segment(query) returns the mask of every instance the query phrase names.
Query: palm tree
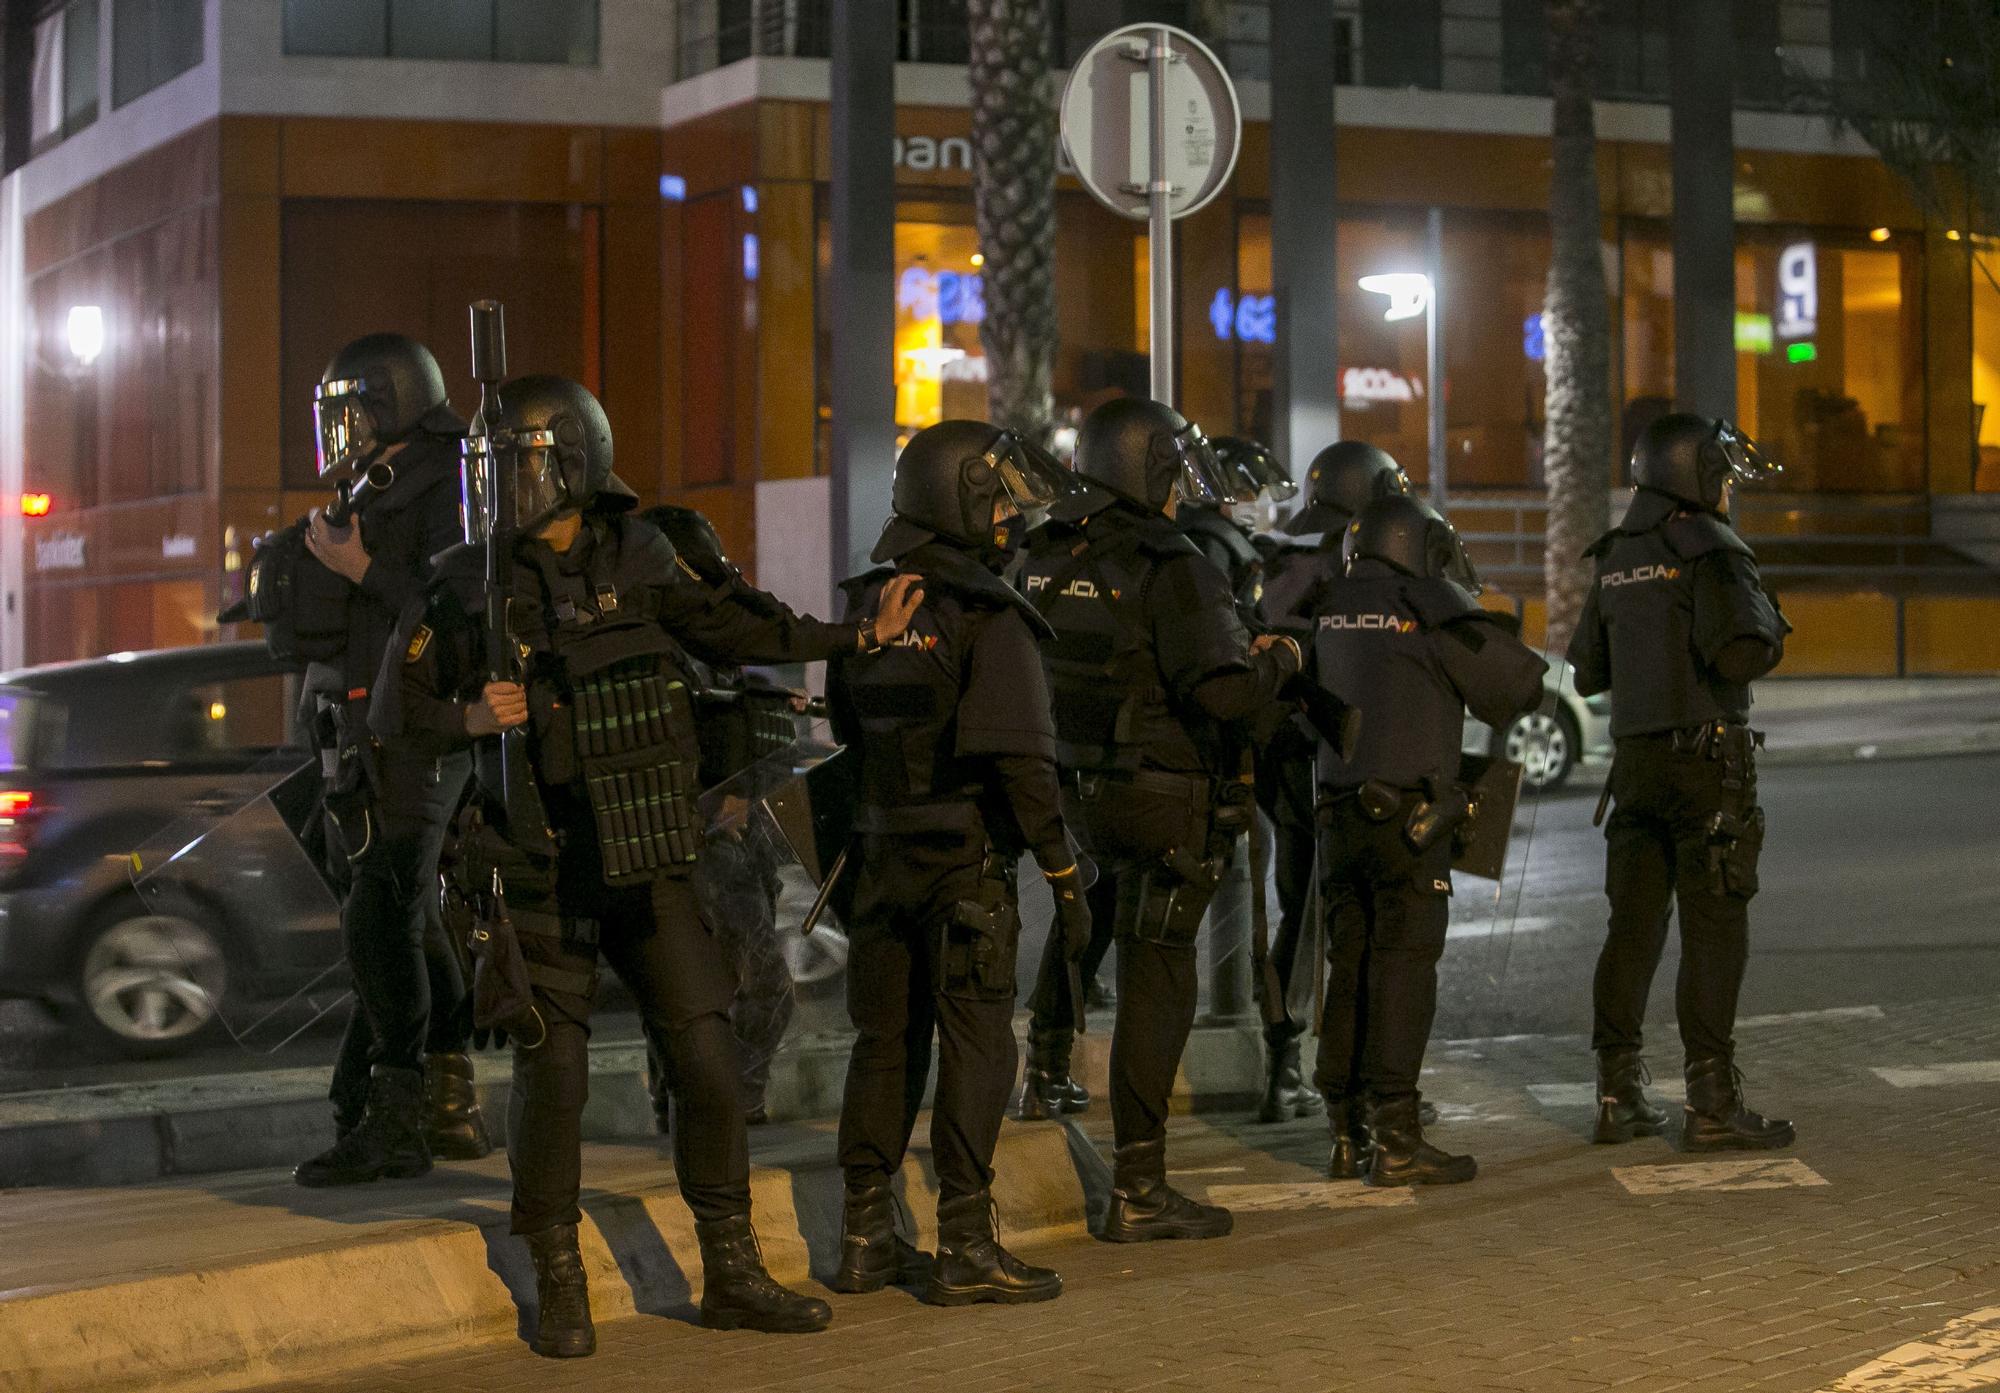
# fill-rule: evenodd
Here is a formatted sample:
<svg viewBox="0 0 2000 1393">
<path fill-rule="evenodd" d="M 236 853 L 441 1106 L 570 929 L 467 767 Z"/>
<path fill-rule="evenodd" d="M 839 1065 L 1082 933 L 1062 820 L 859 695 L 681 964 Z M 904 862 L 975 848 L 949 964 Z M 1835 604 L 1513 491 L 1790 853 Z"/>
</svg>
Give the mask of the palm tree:
<svg viewBox="0 0 2000 1393">
<path fill-rule="evenodd" d="M 1057 328 L 1053 270 L 1055 247 L 1055 179 L 1058 126 L 1049 65 L 1053 28 L 1049 0 L 968 0 L 974 196 L 986 305 L 980 333 L 987 361 L 989 414 L 994 423 L 1044 441 L 1053 421 L 1052 381 Z"/>
<path fill-rule="evenodd" d="M 1549 201 L 1552 245 L 1543 319 L 1546 348 L 1545 479 L 1549 499 L 1544 570 L 1550 648 L 1566 647 L 1593 580 L 1593 570 L 1581 553 L 1608 525 L 1613 426 L 1610 392 L 1610 322 L 1601 244 L 1601 218 L 1593 104 L 1602 0 L 1548 0 L 1548 70 L 1553 100 L 1553 169 Z"/>
</svg>

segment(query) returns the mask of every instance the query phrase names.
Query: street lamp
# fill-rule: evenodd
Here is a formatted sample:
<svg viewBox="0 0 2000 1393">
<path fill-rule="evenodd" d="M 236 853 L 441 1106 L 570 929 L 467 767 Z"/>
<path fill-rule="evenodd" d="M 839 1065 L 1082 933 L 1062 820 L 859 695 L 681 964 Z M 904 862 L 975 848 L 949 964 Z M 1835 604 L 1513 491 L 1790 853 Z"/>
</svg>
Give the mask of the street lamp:
<svg viewBox="0 0 2000 1393">
<path fill-rule="evenodd" d="M 81 366 L 88 367 L 100 356 L 105 344 L 105 330 L 103 310 L 97 305 L 77 305 L 69 309 L 66 324 L 66 335 L 69 351 Z"/>
<path fill-rule="evenodd" d="M 1429 308 L 1432 296 L 1432 279 L 1424 273 L 1400 272 L 1362 276 L 1357 283 L 1363 291 L 1388 297 L 1389 303 L 1383 315 L 1384 321 L 1393 322 L 1424 315 Z"/>
<path fill-rule="evenodd" d="M 1422 316 L 1425 322 L 1428 419 L 1427 427 L 1429 492 L 1432 504 L 1441 512 L 1445 510 L 1447 494 L 1444 340 L 1437 302 L 1442 263 L 1442 209 L 1430 208 L 1427 227 L 1427 255 L 1430 271 L 1381 273 L 1362 277 L 1356 282 L 1362 291 L 1387 297 L 1384 321 L 1395 322 Z"/>
</svg>

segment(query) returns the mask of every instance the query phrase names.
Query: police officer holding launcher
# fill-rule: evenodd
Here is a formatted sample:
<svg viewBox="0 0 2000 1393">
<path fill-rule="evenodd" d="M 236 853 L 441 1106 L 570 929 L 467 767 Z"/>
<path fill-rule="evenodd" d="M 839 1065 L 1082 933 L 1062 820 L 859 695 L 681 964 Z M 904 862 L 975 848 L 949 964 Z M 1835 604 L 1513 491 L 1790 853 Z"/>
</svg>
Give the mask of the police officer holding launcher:
<svg viewBox="0 0 2000 1393">
<path fill-rule="evenodd" d="M 872 612 L 896 572 L 919 576 L 926 602 L 900 641 L 878 651 L 841 657 L 829 667 L 829 703 L 838 735 L 860 753 L 862 789 L 843 917 L 849 931 L 848 1004 L 856 1031 L 838 1135 L 846 1192 L 838 1291 L 863 1292 L 915 1277 L 921 1256 L 895 1235 L 890 1184 L 903 1162 L 930 1069 L 933 1034 L 940 1057 L 931 1135 L 939 1187 L 938 1252 L 919 1293 L 933 1305 L 1050 1300 L 1062 1291 L 1059 1274 L 1015 1259 L 996 1239 L 990 1193 L 993 1154 L 1017 1059 L 1012 1027 L 1020 924 L 1015 866 L 1029 852 L 1056 896 L 1056 953 L 1073 964 L 1091 939 L 1081 871 L 1063 826 L 1047 683 L 1037 642 L 1049 632 L 1041 616 L 1001 576 L 1021 541 L 1027 518 L 1075 486 L 1059 464 L 1012 433 L 972 421 L 946 421 L 917 433 L 897 459 L 891 516 L 872 559 L 895 564 L 846 581 L 850 614 Z"/>
<path fill-rule="evenodd" d="M 1253 719 L 1268 714 L 1302 662 L 1299 646 L 1289 638 L 1249 636 L 1224 577 L 1172 524 L 1181 501 L 1217 504 L 1232 494 L 1200 429 L 1165 404 L 1128 397 L 1099 406 L 1081 427 L 1074 464 L 1087 489 L 1058 503 L 1031 541 L 1024 571 L 1027 594 L 1056 631 L 1045 647 L 1054 689 L 1058 755 L 1065 778 L 1065 811 L 1090 855 L 1117 879 L 1118 1008 L 1110 1061 L 1116 1183 L 1102 1234 L 1112 1241 L 1218 1237 L 1231 1231 L 1228 1211 L 1183 1197 L 1165 1181 L 1168 1101 L 1194 1016 L 1197 991 L 1196 938 L 1208 904 L 1254 811 L 1252 789 L 1240 777 Z M 1036 1015 L 1067 1029 L 1077 1008 L 1058 953 L 1045 953 L 1036 989 Z"/>
<path fill-rule="evenodd" d="M 660 532 L 628 515 L 637 497 L 612 474 L 611 428 L 598 402 L 576 382 L 547 376 L 516 379 L 499 390 L 517 469 L 509 638 L 520 659 L 523 681 L 488 681 L 484 629 L 486 506 L 468 454 L 466 518 L 473 542 L 445 562 L 439 585 L 406 618 L 405 643 L 371 713 L 378 729 L 451 752 L 524 725 L 541 817 L 520 822 L 482 778 L 484 828 L 474 827 L 462 851 L 498 874 L 524 958 L 541 1039 L 516 1039 L 508 1151 L 514 1179 L 512 1230 L 528 1240 L 541 1301 L 534 1349 L 552 1357 L 587 1356 L 596 1346 L 578 1243 L 581 1119 L 588 1083 L 587 1037 L 600 955 L 615 968 L 666 1045 L 675 1093 L 674 1161 L 683 1195 L 695 1215 L 705 1276 L 700 1319 L 710 1327 L 795 1332 L 824 1328 L 830 1308 L 775 1284 L 764 1268 L 750 1216 L 750 1186 L 738 1060 L 728 1016 L 735 985 L 712 926 L 703 922 L 689 880 L 703 832 L 694 798 L 699 749 L 686 644 L 741 661 L 810 661 L 895 640 L 918 600 L 905 580 L 884 587 L 879 615 L 838 626 L 730 605 L 687 573 Z"/>
<path fill-rule="evenodd" d="M 354 512 L 343 527 L 317 509 L 302 535 L 309 556 L 292 569 L 292 634 L 312 661 L 305 682 L 306 715 L 327 776 L 326 806 L 339 828 L 333 853 L 348 863 L 349 881 L 340 917 L 357 1000 L 330 1087 L 338 1136 L 335 1146 L 295 1168 L 298 1184 L 317 1187 L 423 1174 L 435 1155 L 474 1159 L 490 1151 L 476 1099 L 462 1013 L 463 978 L 434 914 L 439 849 L 471 768 L 464 753 L 420 750 L 404 739 L 375 742 L 366 729 L 367 702 L 404 605 L 423 591 L 432 558 L 458 539 L 457 446 L 465 424 L 449 409 L 443 376 L 430 350 L 401 334 L 378 333 L 353 341 L 333 357 L 313 395 L 320 477 L 344 484 Z M 252 565 L 280 562 L 277 550 Z"/>
<path fill-rule="evenodd" d="M 1748 902 L 1756 892 L 1765 818 L 1756 801 L 1755 734 L 1749 729 L 1750 684 L 1778 665 L 1790 626 L 1762 586 L 1753 552 L 1728 521 L 1732 487 L 1777 472 L 1731 423 L 1676 412 L 1653 422 L 1637 441 L 1630 464 L 1636 495 L 1623 521 L 1590 549 L 1598 574 L 1569 650 L 1581 695 L 1614 690 L 1615 758 L 1605 796 L 1617 804 L 1606 828 L 1610 930 L 1596 969 L 1594 1034 L 1600 1102 L 1593 1139 L 1609 1144 L 1665 1131 L 1666 1117 L 1643 1093 L 1642 1024 L 1650 985 L 1664 947 L 1670 904 L 1678 904 L 1683 949 L 1675 1003 L 1685 1056 L 1686 1098 L 1681 1146 L 1692 1151 L 1778 1148 L 1795 1139 L 1791 1122 L 1763 1117 L 1745 1105 L 1734 1059 L 1733 1025 L 1747 958 Z"/>
<path fill-rule="evenodd" d="M 1454 830 L 1467 806 L 1456 785 L 1465 710 L 1499 728 L 1540 703 L 1545 663 L 1449 576 L 1465 565 L 1456 534 L 1443 519 L 1414 497 L 1391 496 L 1368 504 L 1344 531 L 1341 574 L 1316 587 L 1306 607 L 1315 626 L 1314 660 L 1319 681 L 1364 712 L 1358 741 L 1345 755 L 1322 743 L 1318 765 L 1322 905 L 1327 919 L 1328 979 L 1315 1081 L 1326 1101 L 1332 1142 L 1329 1175 L 1381 1186 L 1460 1183 L 1475 1178 L 1475 1159 L 1444 1152 L 1424 1140 L 1418 1082 L 1436 1005 L 1436 971 L 1448 929 Z"/>
<path fill-rule="evenodd" d="M 1255 628 L 1293 630 L 1301 642 L 1310 645 L 1313 630 L 1297 614 L 1303 594 L 1324 575 L 1338 572 L 1342 539 L 1349 520 L 1375 498 L 1410 492 L 1408 476 L 1388 453 L 1359 441 L 1340 441 L 1321 450 L 1307 468 L 1306 504 L 1285 523 L 1281 532 L 1253 539 L 1264 559 Z M 1281 918 L 1269 955 L 1280 998 L 1288 999 L 1306 929 L 1316 854 L 1315 776 L 1318 734 L 1302 713 L 1281 722 L 1258 755 L 1257 800 L 1274 825 L 1275 881 Z M 1300 1057 L 1300 1025 L 1288 1017 L 1266 1026 L 1267 1062 L 1265 1089 L 1255 1120 L 1270 1124 L 1319 1112 L 1323 1105 L 1319 1092 L 1305 1083 Z"/>
</svg>

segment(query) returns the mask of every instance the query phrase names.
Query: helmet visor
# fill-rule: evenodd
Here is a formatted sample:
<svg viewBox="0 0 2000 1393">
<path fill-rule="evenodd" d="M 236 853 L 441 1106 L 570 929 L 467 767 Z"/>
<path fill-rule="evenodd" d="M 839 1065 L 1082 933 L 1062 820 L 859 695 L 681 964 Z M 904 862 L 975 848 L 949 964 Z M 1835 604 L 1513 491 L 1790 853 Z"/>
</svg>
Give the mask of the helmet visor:
<svg viewBox="0 0 2000 1393">
<path fill-rule="evenodd" d="M 1198 425 L 1191 422 L 1164 438 L 1166 449 L 1177 465 L 1176 492 L 1182 503 L 1204 506 L 1255 502 L 1259 492 L 1225 467 Z"/>
<path fill-rule="evenodd" d="M 1748 484 L 1769 480 L 1782 473 L 1782 468 L 1762 454 L 1755 441 L 1731 422 L 1724 420 L 1717 422 L 1716 441 L 1724 456 L 1732 479 L 1737 483 Z"/>
<path fill-rule="evenodd" d="M 356 378 L 322 382 L 315 388 L 313 404 L 318 475 L 323 478 L 333 474 L 351 474 L 361 462 L 375 451 L 378 444 L 372 419 L 364 402 L 366 383 Z"/>
<path fill-rule="evenodd" d="M 510 525 L 521 531 L 531 531 L 566 509 L 575 508 L 560 468 L 554 435 L 548 431 L 520 431 L 504 435 L 496 456 L 513 469 L 513 514 Z M 469 545 L 484 546 L 491 535 L 499 507 L 491 463 L 496 454 L 494 442 L 490 437 L 466 437 L 461 443 L 460 480 L 460 511 L 463 536 Z"/>
<path fill-rule="evenodd" d="M 1298 486 L 1270 449 L 1255 441 L 1233 439 L 1215 441 L 1214 447 L 1217 458 L 1229 476 L 1231 484 L 1239 493 L 1246 489 L 1253 491 L 1255 501 L 1283 503 L 1298 495 Z"/>
<path fill-rule="evenodd" d="M 1014 511 L 1031 526 L 1038 525 L 1048 510 L 1058 499 L 1082 493 L 1084 486 L 1077 476 L 1046 451 L 1010 431 L 1002 431 L 988 449 L 983 461 L 992 470 Z"/>
</svg>

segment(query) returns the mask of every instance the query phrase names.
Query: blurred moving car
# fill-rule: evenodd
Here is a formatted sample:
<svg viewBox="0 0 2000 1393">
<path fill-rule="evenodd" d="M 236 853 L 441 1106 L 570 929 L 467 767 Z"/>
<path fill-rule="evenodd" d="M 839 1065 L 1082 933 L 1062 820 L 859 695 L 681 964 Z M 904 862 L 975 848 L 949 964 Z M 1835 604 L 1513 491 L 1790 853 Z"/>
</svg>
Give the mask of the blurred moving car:
<svg viewBox="0 0 2000 1393">
<path fill-rule="evenodd" d="M 300 839 L 318 824 L 318 780 L 295 728 L 297 680 L 253 641 L 111 656 L 0 674 L 0 996 L 37 1000 L 49 1006 L 78 1036 L 131 1057 L 180 1053 L 237 1016 L 235 1007 L 296 989 L 341 960 L 335 902 Z M 146 866 L 165 865 L 136 883 L 134 866 L 141 852 Z"/>
<path fill-rule="evenodd" d="M 1467 715 L 1461 747 L 1465 753 L 1502 757 L 1523 765 L 1523 789 L 1539 793 L 1562 787 L 1582 760 L 1608 756 L 1612 747 L 1610 732 L 1611 709 L 1609 693 L 1583 698 L 1576 694 L 1574 668 L 1564 659 L 1552 666 L 1544 679 L 1545 700 L 1540 708 L 1521 717 L 1501 732 Z"/>
</svg>

